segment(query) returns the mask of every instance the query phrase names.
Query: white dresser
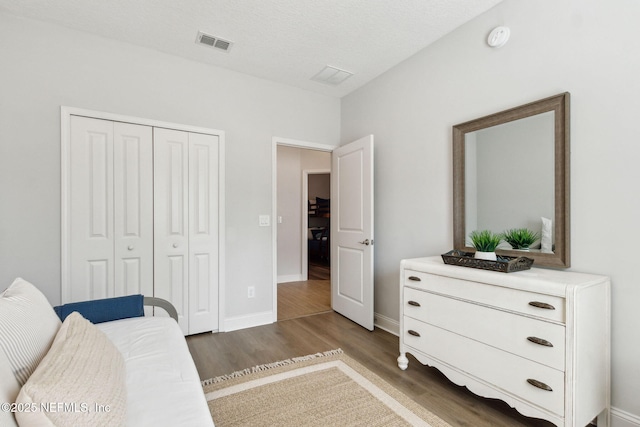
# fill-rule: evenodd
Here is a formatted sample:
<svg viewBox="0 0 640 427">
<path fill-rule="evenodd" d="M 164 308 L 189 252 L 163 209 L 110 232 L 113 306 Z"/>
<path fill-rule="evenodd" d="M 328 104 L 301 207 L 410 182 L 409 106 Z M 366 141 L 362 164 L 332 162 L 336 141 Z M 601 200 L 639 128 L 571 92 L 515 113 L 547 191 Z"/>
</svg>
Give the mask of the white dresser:
<svg viewBox="0 0 640 427">
<path fill-rule="evenodd" d="M 548 420 L 559 426 L 586 426 L 593 418 L 598 417 L 598 426 L 609 426 L 610 390 L 610 283 L 607 277 L 580 273 L 534 268 L 522 272 L 503 273 L 443 264 L 441 257 L 402 260 L 400 276 L 400 354 L 397 365 L 405 370 L 409 363 L 405 353 L 410 353 L 420 362 L 437 368 L 456 384 L 463 385 L 480 396 L 501 399 L 524 415 Z"/>
</svg>

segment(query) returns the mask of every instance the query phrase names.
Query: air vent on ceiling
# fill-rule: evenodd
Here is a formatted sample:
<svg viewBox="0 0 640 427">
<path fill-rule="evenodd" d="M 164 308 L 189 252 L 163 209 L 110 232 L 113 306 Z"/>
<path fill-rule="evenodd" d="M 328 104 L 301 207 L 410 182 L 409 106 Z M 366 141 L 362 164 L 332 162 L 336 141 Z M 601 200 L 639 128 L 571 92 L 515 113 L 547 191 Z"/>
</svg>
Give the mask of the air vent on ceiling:
<svg viewBox="0 0 640 427">
<path fill-rule="evenodd" d="M 314 76 L 313 75 L 312 80 L 317 81 L 321 83 L 332 85 L 337 85 L 341 83 L 354 74 L 348 71 L 327 65 L 326 67 Z"/>
<path fill-rule="evenodd" d="M 232 42 L 204 33 L 200 31 L 197 36 L 196 43 L 205 45 L 206 46 L 218 49 L 224 51 L 229 51 L 231 47 Z"/>
</svg>

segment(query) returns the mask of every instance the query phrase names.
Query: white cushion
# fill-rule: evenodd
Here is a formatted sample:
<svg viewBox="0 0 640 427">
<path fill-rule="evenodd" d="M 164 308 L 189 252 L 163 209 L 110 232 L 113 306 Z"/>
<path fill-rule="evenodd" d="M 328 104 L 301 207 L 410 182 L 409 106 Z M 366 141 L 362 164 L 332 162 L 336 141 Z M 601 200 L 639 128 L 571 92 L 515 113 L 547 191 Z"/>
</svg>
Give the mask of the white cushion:
<svg viewBox="0 0 640 427">
<path fill-rule="evenodd" d="M 127 375 L 128 408 L 136 408 L 128 411 L 126 425 L 138 427 L 176 426 L 202 427 L 206 426 L 213 427 L 213 421 L 206 402 L 200 379 L 182 332 L 176 321 L 167 317 L 140 317 L 102 323 L 95 325 L 105 333 L 120 351 L 125 360 Z"/>
<path fill-rule="evenodd" d="M 33 412 L 16 412 L 16 420 L 20 426 L 116 426 L 124 425 L 126 417 L 126 391 L 124 358 L 103 332 L 75 311 L 65 319 L 49 351 L 20 391 L 16 403 L 28 405 L 35 404 L 40 410 Z M 53 403 L 53 409 L 45 407 Z"/>
<path fill-rule="evenodd" d="M 49 349 L 61 323 L 47 299 L 36 287 L 21 278 L 17 278 L 0 296 L 0 348 L 4 353 L 17 382 L 20 386 L 25 383 Z"/>
</svg>

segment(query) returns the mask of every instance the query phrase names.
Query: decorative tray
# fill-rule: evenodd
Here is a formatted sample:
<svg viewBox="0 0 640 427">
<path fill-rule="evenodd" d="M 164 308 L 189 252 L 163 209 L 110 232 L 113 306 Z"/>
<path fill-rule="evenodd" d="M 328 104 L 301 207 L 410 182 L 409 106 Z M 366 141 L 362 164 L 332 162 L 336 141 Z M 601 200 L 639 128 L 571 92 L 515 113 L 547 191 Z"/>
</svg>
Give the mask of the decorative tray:
<svg viewBox="0 0 640 427">
<path fill-rule="evenodd" d="M 533 259 L 522 256 L 518 257 L 514 257 L 498 255 L 496 261 L 478 259 L 474 258 L 474 253 L 457 250 L 453 250 L 441 255 L 445 264 L 482 269 L 506 273 L 526 270 L 530 269 L 534 261 Z"/>
</svg>

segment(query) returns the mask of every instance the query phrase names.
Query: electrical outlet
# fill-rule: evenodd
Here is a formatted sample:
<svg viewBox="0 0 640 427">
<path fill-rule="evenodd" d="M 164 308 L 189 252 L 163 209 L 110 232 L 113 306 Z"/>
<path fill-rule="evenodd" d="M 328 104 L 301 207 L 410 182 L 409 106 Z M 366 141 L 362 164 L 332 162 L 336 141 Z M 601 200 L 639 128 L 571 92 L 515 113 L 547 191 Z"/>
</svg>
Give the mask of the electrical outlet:
<svg viewBox="0 0 640 427">
<path fill-rule="evenodd" d="M 249 286 L 248 289 L 248 298 L 254 298 L 255 296 L 255 287 L 253 286 Z"/>
</svg>

